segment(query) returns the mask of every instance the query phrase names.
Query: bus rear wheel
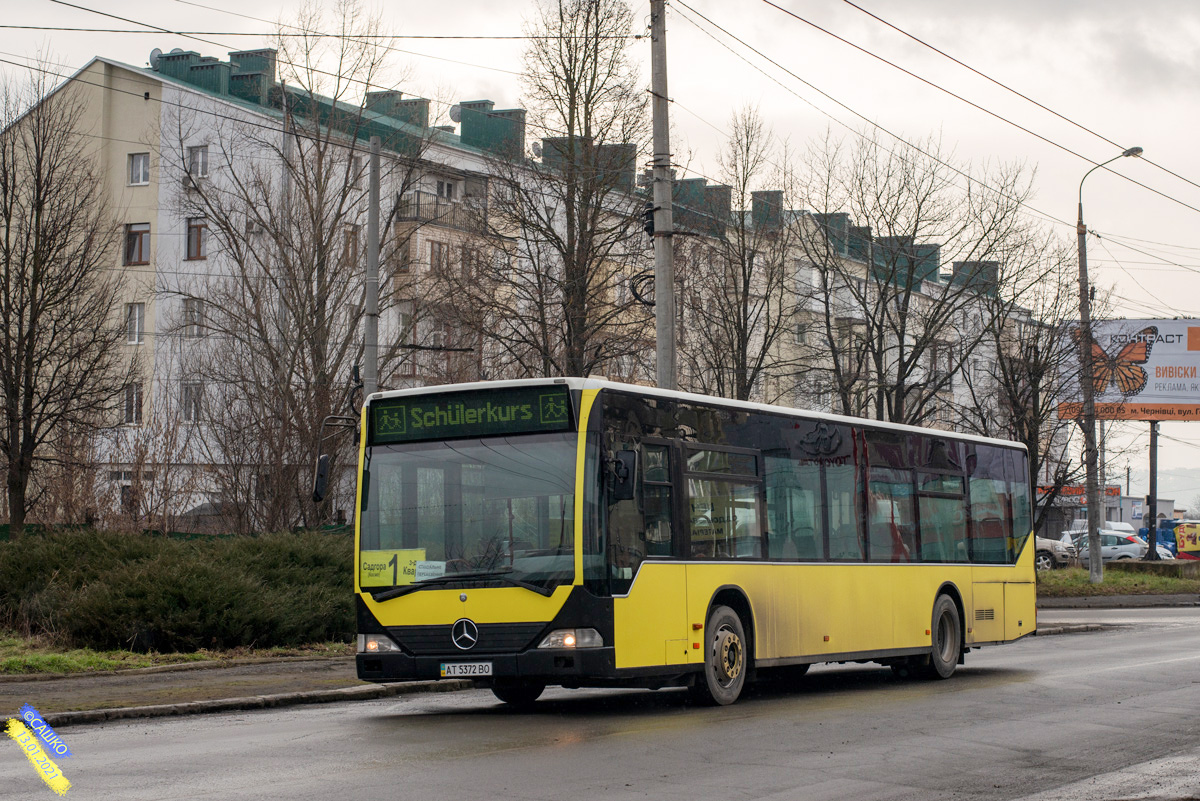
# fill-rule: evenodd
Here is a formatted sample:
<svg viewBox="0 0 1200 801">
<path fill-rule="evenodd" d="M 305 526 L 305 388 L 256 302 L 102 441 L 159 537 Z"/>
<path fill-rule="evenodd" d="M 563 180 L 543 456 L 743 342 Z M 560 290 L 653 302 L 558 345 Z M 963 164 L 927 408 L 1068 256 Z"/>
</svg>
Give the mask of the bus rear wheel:
<svg viewBox="0 0 1200 801">
<path fill-rule="evenodd" d="M 934 605 L 931 626 L 931 650 L 928 663 L 922 671 L 924 677 L 932 679 L 949 679 L 955 671 L 962 652 L 962 632 L 961 621 L 957 606 L 948 595 L 941 594 Z"/>
<path fill-rule="evenodd" d="M 691 689 L 693 698 L 702 703 L 716 705 L 729 705 L 737 700 L 745 684 L 747 662 L 746 639 L 742 622 L 736 612 L 725 606 L 716 606 L 710 614 L 705 629 L 705 662 L 703 672 Z"/>
<path fill-rule="evenodd" d="M 528 708 L 537 700 L 544 691 L 546 686 L 544 683 L 523 681 L 508 683 L 498 683 L 492 687 L 493 694 L 504 703 L 517 708 Z"/>
</svg>

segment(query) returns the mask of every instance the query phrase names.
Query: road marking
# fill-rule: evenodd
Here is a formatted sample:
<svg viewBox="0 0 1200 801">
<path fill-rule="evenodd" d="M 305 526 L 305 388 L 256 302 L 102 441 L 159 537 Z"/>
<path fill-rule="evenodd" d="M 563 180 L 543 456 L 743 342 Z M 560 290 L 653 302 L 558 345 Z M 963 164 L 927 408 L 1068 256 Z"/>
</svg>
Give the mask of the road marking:
<svg viewBox="0 0 1200 801">
<path fill-rule="evenodd" d="M 1128 664 L 1124 664 L 1101 668 L 1089 668 L 1084 675 L 1089 675 L 1097 673 L 1117 671 L 1127 671 L 1139 668 L 1182 662 L 1200 660 L 1200 654 L 1190 656 Z M 1059 672 L 1051 675 L 1055 678 L 1062 677 L 1079 678 L 1081 673 L 1077 670 Z"/>
<path fill-rule="evenodd" d="M 1119 770 L 1085 779 L 1044 792 L 1021 797 L 1020 801 L 1080 801 L 1108 799 L 1121 799 L 1127 801 L 1158 799 L 1192 799 L 1200 788 L 1200 749 L 1189 753 L 1148 761 Z"/>
</svg>

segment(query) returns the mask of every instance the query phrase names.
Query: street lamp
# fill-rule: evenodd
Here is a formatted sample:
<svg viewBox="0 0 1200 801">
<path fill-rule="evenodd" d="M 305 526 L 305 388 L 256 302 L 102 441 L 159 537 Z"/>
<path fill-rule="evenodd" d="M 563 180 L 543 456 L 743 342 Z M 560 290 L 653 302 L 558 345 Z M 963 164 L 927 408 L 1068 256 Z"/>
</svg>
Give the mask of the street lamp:
<svg viewBox="0 0 1200 801">
<path fill-rule="evenodd" d="M 1092 172 L 1120 158 L 1141 156 L 1143 148 L 1133 147 L 1116 156 L 1089 169 L 1080 180 L 1077 229 L 1078 243 L 1080 327 L 1078 340 L 1082 372 L 1081 385 L 1083 401 L 1082 423 L 1085 445 L 1085 480 L 1089 558 L 1089 578 L 1091 583 L 1098 584 L 1103 580 L 1098 514 L 1102 514 L 1100 504 L 1100 489 L 1098 485 L 1098 455 L 1096 437 L 1096 417 L 1094 391 L 1094 367 L 1092 359 L 1092 334 L 1089 286 L 1086 257 L 1086 229 L 1083 218 L 1082 193 L 1083 183 Z"/>
</svg>

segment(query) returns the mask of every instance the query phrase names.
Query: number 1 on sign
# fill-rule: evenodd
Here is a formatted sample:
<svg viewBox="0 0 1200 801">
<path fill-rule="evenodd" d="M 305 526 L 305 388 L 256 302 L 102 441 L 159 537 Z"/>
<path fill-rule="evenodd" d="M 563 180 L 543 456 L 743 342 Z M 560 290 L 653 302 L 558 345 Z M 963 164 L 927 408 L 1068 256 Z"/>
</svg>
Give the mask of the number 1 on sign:
<svg viewBox="0 0 1200 801">
<path fill-rule="evenodd" d="M 396 554 L 393 555 L 388 563 L 393 569 L 393 586 L 398 585 L 398 558 Z"/>
</svg>

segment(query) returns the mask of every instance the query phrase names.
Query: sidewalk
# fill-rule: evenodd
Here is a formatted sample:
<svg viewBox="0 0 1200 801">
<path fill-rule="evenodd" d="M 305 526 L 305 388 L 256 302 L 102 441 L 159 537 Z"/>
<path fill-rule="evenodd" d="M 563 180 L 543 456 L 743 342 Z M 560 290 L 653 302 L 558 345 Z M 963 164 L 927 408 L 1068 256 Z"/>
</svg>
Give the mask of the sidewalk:
<svg viewBox="0 0 1200 801">
<path fill-rule="evenodd" d="M 1092 596 L 1068 598 L 1038 598 L 1037 607 L 1043 609 L 1100 608 L 1141 608 L 1164 607 L 1187 607 L 1200 606 L 1200 594 L 1175 594 L 1173 595 L 1126 595 Z"/>
<path fill-rule="evenodd" d="M 363 683 L 357 679 L 353 657 L 299 658 L 234 662 L 204 662 L 121 671 L 62 676 L 48 675 L 0 676 L 0 716 L 9 716 L 27 702 L 39 710 L 52 727 L 134 717 L 151 717 L 376 698 L 415 692 L 460 690 L 472 686 L 470 681 L 454 680 L 388 684 Z"/>
<path fill-rule="evenodd" d="M 468 679 L 385 684 L 358 681 L 353 657 L 312 658 L 293 657 L 268 660 L 251 659 L 228 662 L 196 662 L 179 665 L 64 676 L 50 675 L 0 676 L 0 718 L 11 715 L 26 702 L 38 709 L 53 727 L 121 719 L 167 716 L 379 698 L 411 693 L 454 691 L 474 686 Z M 1200 595 L 1171 595 L 1163 596 L 1104 596 L 1038 600 L 1039 609 L 1085 608 L 1138 608 L 1172 606 L 1200 606 Z M 1066 624 L 1039 629 L 1040 636 L 1095 631 L 1105 627 L 1097 624 Z"/>
</svg>

